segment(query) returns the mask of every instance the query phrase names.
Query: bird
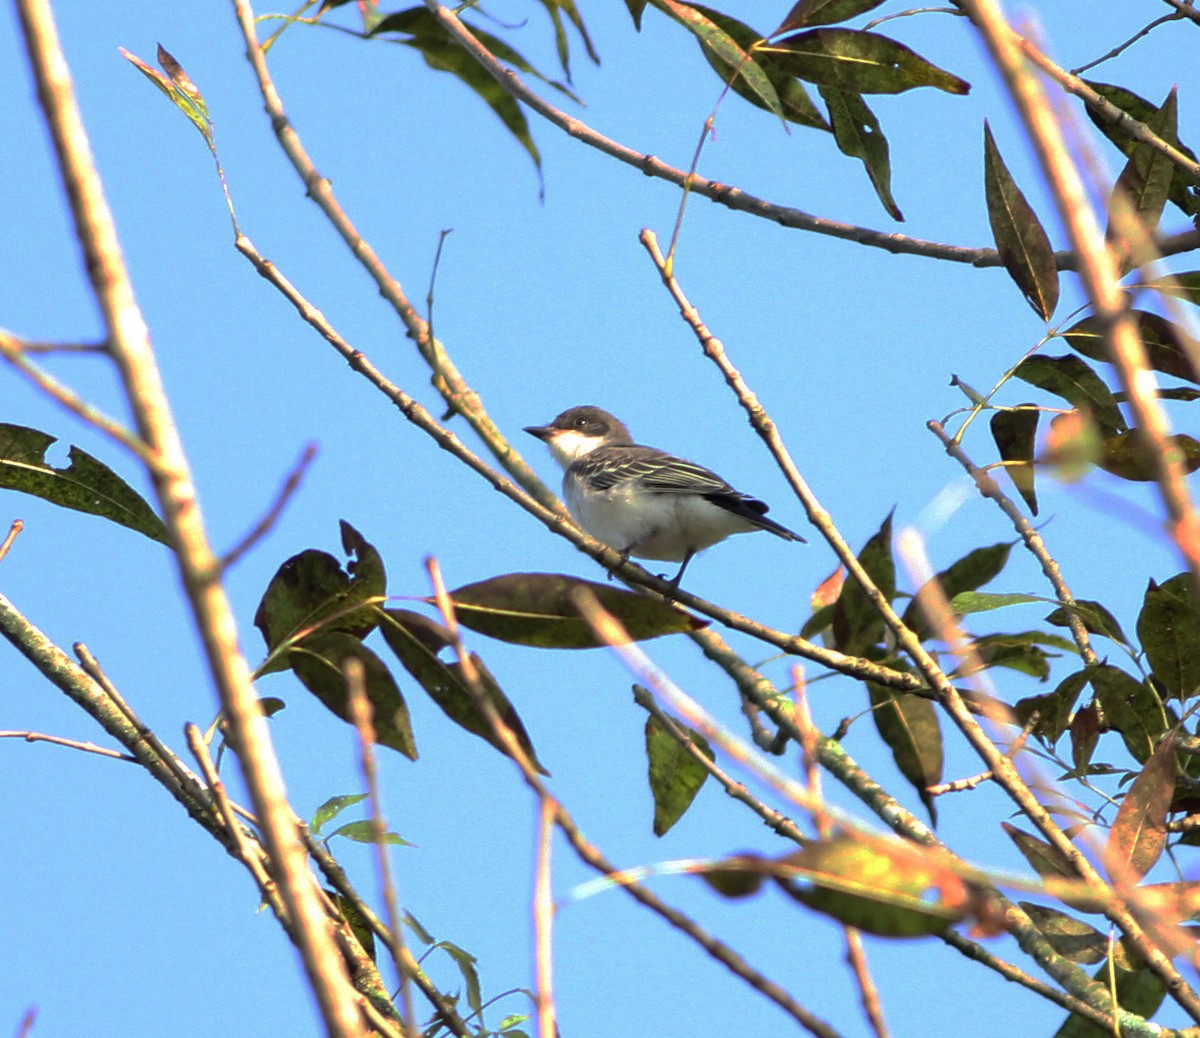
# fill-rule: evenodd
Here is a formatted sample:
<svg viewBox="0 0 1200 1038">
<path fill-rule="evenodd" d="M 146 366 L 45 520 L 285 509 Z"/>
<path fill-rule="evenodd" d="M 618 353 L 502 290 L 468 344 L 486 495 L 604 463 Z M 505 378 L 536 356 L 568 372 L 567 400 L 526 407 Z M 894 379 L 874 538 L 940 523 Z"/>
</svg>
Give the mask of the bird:
<svg viewBox="0 0 1200 1038">
<path fill-rule="evenodd" d="M 657 448 L 636 444 L 624 423 L 600 407 L 586 405 L 567 408 L 547 425 L 524 427 L 524 431 L 545 442 L 555 460 L 564 468 L 563 489 L 565 502 L 577 522 L 589 534 L 629 557 L 682 563 L 669 585 L 676 590 L 690 561 L 699 552 L 734 534 L 764 530 L 788 541 L 805 542 L 803 537 L 767 516 L 768 507 L 763 501 L 741 492 L 711 470 Z"/>
</svg>

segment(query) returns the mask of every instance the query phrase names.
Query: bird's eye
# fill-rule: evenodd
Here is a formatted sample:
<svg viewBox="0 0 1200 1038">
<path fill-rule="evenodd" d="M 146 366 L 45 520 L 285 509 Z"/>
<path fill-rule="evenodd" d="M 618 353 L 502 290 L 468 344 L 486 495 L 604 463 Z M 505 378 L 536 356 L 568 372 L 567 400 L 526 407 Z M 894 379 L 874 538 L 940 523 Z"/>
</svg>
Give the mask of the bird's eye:
<svg viewBox="0 0 1200 1038">
<path fill-rule="evenodd" d="M 586 419 L 582 417 L 575 418 L 574 426 L 578 429 L 584 429 L 588 424 Z"/>
</svg>

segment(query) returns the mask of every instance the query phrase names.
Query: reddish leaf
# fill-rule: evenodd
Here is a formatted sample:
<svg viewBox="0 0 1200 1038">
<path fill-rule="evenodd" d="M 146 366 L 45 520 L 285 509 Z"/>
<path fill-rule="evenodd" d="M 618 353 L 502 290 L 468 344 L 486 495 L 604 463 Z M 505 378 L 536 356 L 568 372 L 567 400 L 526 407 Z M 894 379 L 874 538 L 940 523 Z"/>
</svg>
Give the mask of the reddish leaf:
<svg viewBox="0 0 1200 1038">
<path fill-rule="evenodd" d="M 1176 760 L 1175 737 L 1173 733 L 1161 741 L 1129 788 L 1118 811 L 1104 849 L 1105 866 L 1115 882 L 1133 883 L 1144 877 L 1157 861 L 1165 848 L 1167 816 L 1176 785 Z"/>
</svg>

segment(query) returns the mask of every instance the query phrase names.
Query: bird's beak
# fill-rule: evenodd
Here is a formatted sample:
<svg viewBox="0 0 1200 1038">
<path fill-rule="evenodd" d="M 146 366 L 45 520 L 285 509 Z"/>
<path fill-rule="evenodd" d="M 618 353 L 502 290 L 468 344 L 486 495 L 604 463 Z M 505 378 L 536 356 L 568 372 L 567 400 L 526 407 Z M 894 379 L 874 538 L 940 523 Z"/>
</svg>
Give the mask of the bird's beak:
<svg viewBox="0 0 1200 1038">
<path fill-rule="evenodd" d="M 555 431 L 552 426 L 533 426 L 529 427 L 524 427 L 523 431 L 545 442 L 549 441 L 553 438 Z"/>
</svg>

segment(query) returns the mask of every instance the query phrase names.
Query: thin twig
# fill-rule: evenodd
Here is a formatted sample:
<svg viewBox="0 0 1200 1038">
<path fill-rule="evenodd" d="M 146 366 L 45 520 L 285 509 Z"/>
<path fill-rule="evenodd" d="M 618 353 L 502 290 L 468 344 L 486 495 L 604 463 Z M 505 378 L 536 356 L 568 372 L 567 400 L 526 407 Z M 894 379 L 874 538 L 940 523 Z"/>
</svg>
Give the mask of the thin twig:
<svg viewBox="0 0 1200 1038">
<path fill-rule="evenodd" d="M 0 543 L 0 560 L 4 559 L 11 549 L 17 537 L 24 528 L 24 522 L 19 519 L 14 519 L 10 525 L 10 528 L 2 543 Z"/>
<path fill-rule="evenodd" d="M 1135 43 L 1146 36 L 1155 28 L 1168 22 L 1180 20 L 1182 16 L 1178 11 L 1171 14 L 1162 16 L 1145 25 L 1129 38 L 1099 57 L 1078 67 L 1071 70 L 1071 74 L 1078 76 L 1084 72 L 1118 56 Z"/>
<path fill-rule="evenodd" d="M 873 1033 L 879 1038 L 888 1038 L 889 1034 L 883 1015 L 878 990 L 871 975 L 860 933 L 852 927 L 844 927 L 846 941 L 847 959 L 859 988 L 863 1009 Z"/>
<path fill-rule="evenodd" d="M 263 538 L 275 526 L 291 498 L 299 487 L 308 468 L 316 457 L 317 449 L 316 444 L 310 443 L 304 449 L 300 458 L 287 477 L 274 502 L 266 513 L 246 536 L 233 548 L 222 556 L 218 563 L 223 573 L 233 566 Z"/>
<path fill-rule="evenodd" d="M 45 742 L 70 748 L 114 759 L 135 763 L 140 763 L 136 757 L 108 748 L 102 747 L 90 742 L 83 742 L 62 737 L 29 731 L 20 731 L 0 730 L 0 738 L 19 738 L 31 743 L 38 742 Z"/>
<path fill-rule="evenodd" d="M 1200 25 L 1200 11 L 1194 5 L 1194 0 L 1163 0 L 1168 4 L 1174 8 L 1176 12 Z"/>
<path fill-rule="evenodd" d="M 387 830 L 379 788 L 377 767 L 373 749 L 376 740 L 371 703 L 367 695 L 365 669 L 360 659 L 350 656 L 342 661 L 342 672 L 346 687 L 350 718 L 358 734 L 360 767 L 367 790 L 370 822 L 377 875 L 388 921 L 389 935 L 388 945 L 400 982 L 403 1027 L 407 1035 L 416 1035 L 410 978 L 403 965 L 405 961 L 403 934 L 396 886 L 387 851 Z"/>
<path fill-rule="evenodd" d="M 552 889 L 551 851 L 557 803 L 550 797 L 539 798 L 539 811 L 535 855 L 535 874 L 533 898 L 533 913 L 535 944 L 536 1005 L 540 1038 L 558 1038 L 553 990 L 553 926 L 555 911 Z"/>
<path fill-rule="evenodd" d="M 29 355 L 61 353 L 86 354 L 106 353 L 108 349 L 107 343 L 95 342 L 38 341 L 21 338 L 8 333 L 0 332 L 0 336 L 6 337 L 10 343 L 15 343 L 22 352 Z"/>
</svg>

